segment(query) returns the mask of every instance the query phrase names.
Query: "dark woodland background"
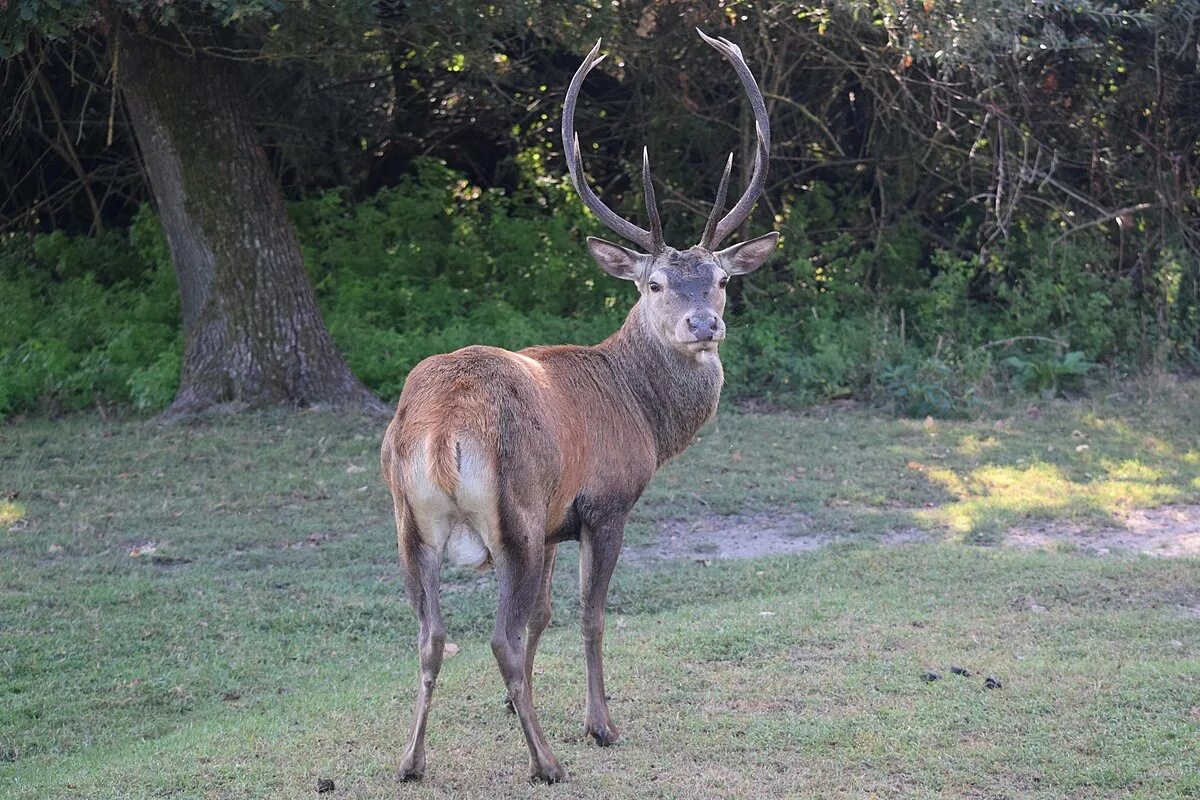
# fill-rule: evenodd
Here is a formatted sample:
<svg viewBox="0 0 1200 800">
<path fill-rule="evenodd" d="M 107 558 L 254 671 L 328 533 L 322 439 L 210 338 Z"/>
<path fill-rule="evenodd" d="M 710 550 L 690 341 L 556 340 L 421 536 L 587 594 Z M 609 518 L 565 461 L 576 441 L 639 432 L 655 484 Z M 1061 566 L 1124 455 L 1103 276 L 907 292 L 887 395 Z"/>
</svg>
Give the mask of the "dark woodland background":
<svg viewBox="0 0 1200 800">
<path fill-rule="evenodd" d="M 584 85 L 578 121 L 591 180 L 607 203 L 644 224 L 637 183 L 641 146 L 649 146 L 670 243 L 685 248 L 698 237 L 727 152 L 736 153 L 735 181 L 745 179 L 754 141 L 752 119 L 733 71 L 693 32 L 696 27 L 738 42 L 765 92 L 774 130 L 768 192 L 743 233 L 783 232 L 782 251 L 735 294 L 725 358 L 730 396 L 790 405 L 853 395 L 918 415 L 968 415 L 990 396 L 1082 392 L 1091 380 L 1143 370 L 1194 371 L 1200 364 L 1200 3 L 828 0 L 815 3 L 379 3 L 307 4 L 261 0 L 179 2 L 0 0 L 0 298 L 0 416 L 101 406 L 187 413 L 214 405 L 337 404 L 374 408 L 395 398 L 410 367 L 427 355 L 471 344 L 595 343 L 617 327 L 635 295 L 589 262 L 582 238 L 601 231 L 566 183 L 557 124 L 566 84 L 596 37 L 610 55 Z"/>
</svg>

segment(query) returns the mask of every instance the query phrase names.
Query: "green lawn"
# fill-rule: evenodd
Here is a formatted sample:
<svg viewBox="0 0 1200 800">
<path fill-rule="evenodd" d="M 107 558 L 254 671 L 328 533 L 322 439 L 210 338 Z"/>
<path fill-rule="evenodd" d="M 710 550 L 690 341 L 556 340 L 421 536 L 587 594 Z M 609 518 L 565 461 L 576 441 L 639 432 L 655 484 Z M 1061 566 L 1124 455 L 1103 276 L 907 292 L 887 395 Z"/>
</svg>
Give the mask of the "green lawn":
<svg viewBox="0 0 1200 800">
<path fill-rule="evenodd" d="M 630 529 L 632 543 L 646 542 L 663 523 L 767 512 L 792 515 L 799 535 L 830 534 L 836 543 L 803 555 L 711 563 L 621 564 L 614 583 L 606 644 L 611 708 L 624 739 L 603 751 L 582 739 L 583 676 L 571 546 L 560 556 L 555 621 L 543 641 L 534 688 L 542 723 L 572 781 L 550 788 L 526 785 L 527 755 L 517 723 L 502 710 L 502 685 L 488 646 L 494 590 L 491 576 L 448 570 L 446 622 L 460 650 L 444 667 L 429 731 L 429 770 L 424 784 L 399 786 L 390 777 L 408 724 L 415 685 L 414 623 L 399 581 L 389 500 L 376 472 L 382 421 L 314 414 L 255 414 L 172 427 L 88 415 L 0 426 L 0 798 L 314 797 L 320 776 L 334 779 L 338 798 L 542 796 L 567 797 L 1193 797 L 1200 793 L 1200 560 L 1087 555 L 1076 549 L 1026 550 L 1004 546 L 1011 528 L 1038 523 L 1082 530 L 1112 524 L 1130 509 L 1200 500 L 1200 384 L 1135 386 L 1085 402 L 1023 403 L 1012 415 L 967 422 L 896 420 L 854 408 L 823 407 L 801 415 L 723 411 L 691 450 L 656 479 Z M 929 532 L 926 543 L 887 546 L 882 533 L 914 529 Z"/>
</svg>

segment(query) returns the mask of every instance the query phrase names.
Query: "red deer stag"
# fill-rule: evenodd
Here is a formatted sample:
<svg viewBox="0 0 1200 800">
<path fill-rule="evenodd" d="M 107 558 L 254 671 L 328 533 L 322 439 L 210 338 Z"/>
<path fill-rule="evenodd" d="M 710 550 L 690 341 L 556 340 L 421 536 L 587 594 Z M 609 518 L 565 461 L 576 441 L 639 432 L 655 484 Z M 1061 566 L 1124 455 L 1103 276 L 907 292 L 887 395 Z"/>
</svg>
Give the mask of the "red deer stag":
<svg viewBox="0 0 1200 800">
<path fill-rule="evenodd" d="M 439 606 L 439 574 L 445 548 L 458 565 L 494 565 L 498 582 L 498 607 L 491 645 L 530 751 L 532 779 L 554 783 L 566 777 L 540 729 L 532 700 L 531 673 L 538 642 L 551 617 L 551 577 L 559 542 L 580 541 L 579 571 L 586 667 L 586 731 L 602 746 L 619 738 L 607 708 L 601 657 L 605 601 L 628 515 L 657 469 L 688 446 L 698 429 L 715 414 L 724 377 L 717 346 L 725 337 L 724 312 L 727 279 L 756 270 L 777 247 L 775 232 L 720 250 L 715 248 L 747 218 L 764 188 L 770 134 L 764 99 L 737 45 L 699 34 L 732 64 L 748 95 L 757 124 L 758 147 L 749 186 L 732 209 L 723 215 L 733 156 L 726 164 L 713 209 L 699 244 L 682 252 L 665 245 L 645 150 L 643 154 L 643 181 L 651 227 L 649 232 L 619 217 L 596 196 L 586 180 L 573 118 L 579 91 L 589 71 L 602 60 L 597 43 L 571 80 L 566 96 L 561 129 L 571 180 L 587 206 L 615 233 L 642 248 L 644 253 L 596 238 L 586 240 L 590 253 L 607 274 L 636 283 L 641 294 L 619 331 L 597 346 L 540 346 L 516 352 L 478 345 L 423 360 L 409 375 L 381 448 L 382 473 L 392 493 L 407 593 L 419 619 L 420 680 L 410 735 L 398 775 L 403 780 L 420 779 L 426 766 L 424 739 L 432 694 L 442 661 L 445 630 Z"/>
</svg>

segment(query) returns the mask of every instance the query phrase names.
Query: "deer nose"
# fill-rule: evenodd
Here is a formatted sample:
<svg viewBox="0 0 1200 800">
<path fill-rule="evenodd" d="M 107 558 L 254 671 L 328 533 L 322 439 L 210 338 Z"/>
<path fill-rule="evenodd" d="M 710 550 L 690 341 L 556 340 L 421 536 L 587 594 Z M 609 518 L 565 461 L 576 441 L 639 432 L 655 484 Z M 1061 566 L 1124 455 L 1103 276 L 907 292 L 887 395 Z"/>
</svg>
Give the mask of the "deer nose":
<svg viewBox="0 0 1200 800">
<path fill-rule="evenodd" d="M 711 341 L 715 339 L 720 331 L 721 321 L 714 313 L 705 311 L 696 313 L 688 317 L 686 321 L 690 332 L 697 341 Z"/>
</svg>

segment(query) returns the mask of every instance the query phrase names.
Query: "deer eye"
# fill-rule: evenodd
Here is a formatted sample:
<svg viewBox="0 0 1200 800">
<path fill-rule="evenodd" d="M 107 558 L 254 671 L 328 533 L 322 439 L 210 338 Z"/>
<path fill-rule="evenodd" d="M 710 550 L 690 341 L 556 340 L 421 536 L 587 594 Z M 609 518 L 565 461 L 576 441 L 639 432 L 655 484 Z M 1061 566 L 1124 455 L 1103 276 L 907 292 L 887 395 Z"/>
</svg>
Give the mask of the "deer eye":
<svg viewBox="0 0 1200 800">
<path fill-rule="evenodd" d="M 729 278 L 727 277 L 723 277 L 718 281 L 718 286 L 723 289 L 725 288 L 728 282 Z"/>
<path fill-rule="evenodd" d="M 656 282 L 650 282 L 649 287 L 650 291 L 655 293 L 660 292 L 662 288 L 661 285 Z"/>
</svg>

